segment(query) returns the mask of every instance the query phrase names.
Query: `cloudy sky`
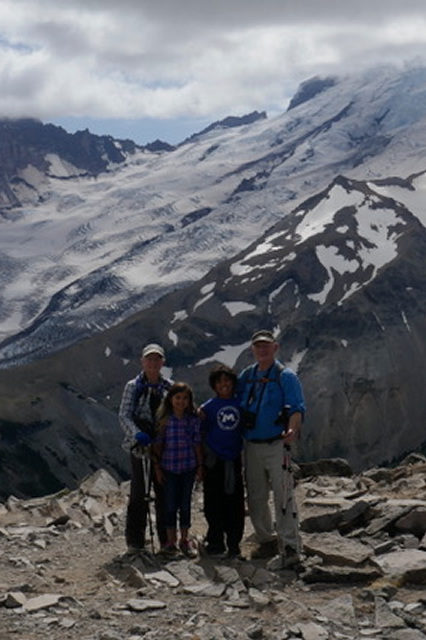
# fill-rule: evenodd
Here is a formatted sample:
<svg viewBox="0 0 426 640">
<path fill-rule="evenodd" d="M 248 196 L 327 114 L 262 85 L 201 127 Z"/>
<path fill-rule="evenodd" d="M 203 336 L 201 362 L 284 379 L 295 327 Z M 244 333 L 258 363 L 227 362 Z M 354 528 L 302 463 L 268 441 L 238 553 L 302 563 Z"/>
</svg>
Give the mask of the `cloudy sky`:
<svg viewBox="0 0 426 640">
<path fill-rule="evenodd" d="M 384 63 L 399 63 L 426 56 L 426 2 L 422 0 L 244 0 L 0 0 L 0 117 L 29 116 L 64 126 L 70 132 L 88 127 L 92 132 L 130 138 L 142 144 L 158 138 L 175 143 L 226 115 L 242 115 L 253 110 L 266 110 L 271 116 L 284 110 L 300 82 L 313 76 L 349 72 L 362 66 Z"/>
</svg>

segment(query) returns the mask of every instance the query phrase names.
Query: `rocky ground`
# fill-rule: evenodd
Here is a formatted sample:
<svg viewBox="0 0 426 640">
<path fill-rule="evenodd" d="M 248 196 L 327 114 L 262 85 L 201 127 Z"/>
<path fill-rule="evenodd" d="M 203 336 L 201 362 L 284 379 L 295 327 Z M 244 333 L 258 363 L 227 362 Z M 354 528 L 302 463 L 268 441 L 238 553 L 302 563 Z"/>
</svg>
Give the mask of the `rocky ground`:
<svg viewBox="0 0 426 640">
<path fill-rule="evenodd" d="M 376 469 L 354 476 L 344 461 L 323 461 L 300 468 L 297 490 L 304 547 L 303 571 L 299 574 L 289 571 L 268 571 L 265 561 L 250 561 L 250 552 L 255 545 L 248 517 L 243 552 L 247 560 L 210 559 L 201 554 L 196 559 L 129 556 L 126 552 L 123 535 L 124 513 L 128 483 L 119 484 L 103 470 L 86 479 L 78 490 L 26 501 L 10 498 L 0 509 L 0 640 L 140 640 L 185 638 L 192 640 L 264 638 L 282 640 L 342 640 L 346 639 L 381 640 L 426 640 L 426 459 L 413 455 L 396 469 Z M 205 529 L 202 511 L 202 492 L 200 487 L 194 492 L 194 537 L 201 542 Z"/>
</svg>

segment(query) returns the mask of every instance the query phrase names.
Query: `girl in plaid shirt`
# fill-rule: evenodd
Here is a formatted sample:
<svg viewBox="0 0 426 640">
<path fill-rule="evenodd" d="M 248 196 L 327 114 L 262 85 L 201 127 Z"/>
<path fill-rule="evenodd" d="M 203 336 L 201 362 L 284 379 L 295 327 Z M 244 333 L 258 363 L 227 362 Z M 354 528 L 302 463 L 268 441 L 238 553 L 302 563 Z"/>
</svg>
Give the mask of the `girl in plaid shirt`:
<svg viewBox="0 0 426 640">
<path fill-rule="evenodd" d="M 157 481 L 164 485 L 165 499 L 165 521 L 168 541 L 165 550 L 173 554 L 177 552 L 177 517 L 179 513 L 180 534 L 179 547 L 184 554 L 192 557 L 196 554 L 188 537 L 189 529 L 191 525 L 191 505 L 192 491 L 195 479 L 202 481 L 202 454 L 200 428 L 200 422 L 195 411 L 192 388 L 185 383 L 179 382 L 172 385 L 159 408 L 157 416 L 157 435 L 154 442 L 154 468 Z"/>
</svg>

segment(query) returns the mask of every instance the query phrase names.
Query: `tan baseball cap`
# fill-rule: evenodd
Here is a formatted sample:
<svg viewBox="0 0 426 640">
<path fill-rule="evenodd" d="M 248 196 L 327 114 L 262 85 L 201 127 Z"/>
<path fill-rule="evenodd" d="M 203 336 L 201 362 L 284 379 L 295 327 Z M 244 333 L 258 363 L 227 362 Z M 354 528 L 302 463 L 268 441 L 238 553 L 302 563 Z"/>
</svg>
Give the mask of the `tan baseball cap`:
<svg viewBox="0 0 426 640">
<path fill-rule="evenodd" d="M 271 331 L 267 330 L 259 330 L 255 332 L 254 332 L 251 339 L 251 344 L 254 344 L 258 342 L 267 342 L 272 343 L 276 342 L 276 341 Z"/>
<path fill-rule="evenodd" d="M 154 353 L 159 355 L 163 358 L 165 357 L 165 353 L 163 348 L 158 344 L 154 343 L 153 343 L 146 345 L 143 349 L 142 353 L 142 357 L 145 357 L 149 355 Z"/>
</svg>

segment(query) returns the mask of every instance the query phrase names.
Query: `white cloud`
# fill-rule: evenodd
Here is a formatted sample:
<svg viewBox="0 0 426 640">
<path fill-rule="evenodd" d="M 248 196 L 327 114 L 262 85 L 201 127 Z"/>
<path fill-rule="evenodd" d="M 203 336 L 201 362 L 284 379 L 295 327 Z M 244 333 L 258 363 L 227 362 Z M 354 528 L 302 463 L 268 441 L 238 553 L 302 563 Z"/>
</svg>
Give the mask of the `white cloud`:
<svg viewBox="0 0 426 640">
<path fill-rule="evenodd" d="M 201 3 L 197 0 L 123 0 L 119 2 L 108 0 L 71 0 L 63 4 L 52 0 L 2 0 L 2 20 L 0 26 L 0 116 L 34 116 L 46 121 L 68 117 L 108 119 L 177 118 L 206 118 L 211 120 L 231 114 L 239 115 L 253 109 L 266 110 L 270 113 L 283 110 L 298 84 L 312 75 L 334 73 L 353 66 L 388 61 L 400 61 L 420 54 L 424 49 L 426 38 L 426 8 L 423 2 L 367 1 L 343 4 L 340 0 L 295 2 L 291 0 L 265 0 L 261 3 L 249 3 L 244 0 L 217 0 L 213 3 Z"/>
</svg>

